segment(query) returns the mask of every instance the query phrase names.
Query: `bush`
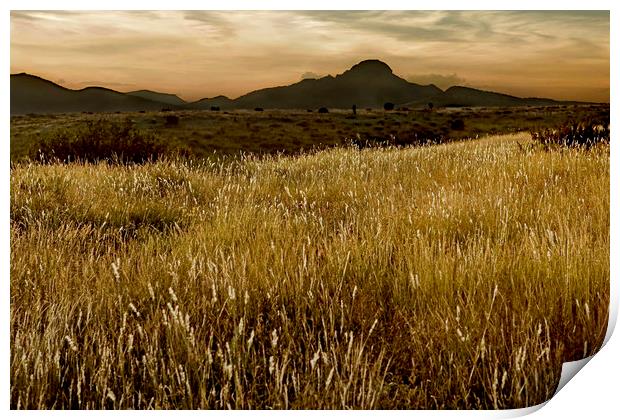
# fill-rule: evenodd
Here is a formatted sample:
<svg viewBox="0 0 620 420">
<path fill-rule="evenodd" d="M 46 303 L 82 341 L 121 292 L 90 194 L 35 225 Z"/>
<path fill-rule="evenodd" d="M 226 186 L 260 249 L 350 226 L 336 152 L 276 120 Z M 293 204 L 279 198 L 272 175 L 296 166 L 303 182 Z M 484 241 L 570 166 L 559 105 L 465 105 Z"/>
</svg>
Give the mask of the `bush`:
<svg viewBox="0 0 620 420">
<path fill-rule="evenodd" d="M 170 126 L 174 125 L 178 125 L 179 121 L 179 117 L 175 115 L 169 115 L 165 117 L 165 119 L 166 125 Z"/>
<path fill-rule="evenodd" d="M 110 163 L 143 163 L 160 159 L 163 155 L 182 154 L 180 150 L 174 150 L 157 140 L 154 135 L 141 132 L 133 127 L 128 120 L 122 123 L 105 120 L 88 121 L 85 125 L 76 128 L 57 131 L 42 139 L 29 153 L 30 158 L 41 163 L 49 163 L 58 162 L 67 163 L 75 161 L 92 162 L 106 161 Z"/>
<path fill-rule="evenodd" d="M 265 110 L 261 107 L 256 107 L 254 110 L 258 112 L 261 112 Z"/>
<path fill-rule="evenodd" d="M 384 110 L 389 111 L 394 110 L 395 105 L 393 104 L 395 103 L 387 102 L 384 105 Z"/>
<path fill-rule="evenodd" d="M 220 107 L 218 106 L 211 106 L 210 109 L 212 111 L 220 111 Z"/>
<path fill-rule="evenodd" d="M 582 122 L 565 124 L 554 129 L 547 129 L 531 132 L 532 138 L 536 141 L 546 146 L 556 145 L 567 147 L 583 147 L 588 148 L 601 143 L 609 143 L 610 137 L 610 131 L 609 120 L 601 122 L 588 121 Z"/>
<path fill-rule="evenodd" d="M 461 119 L 455 119 L 450 122 L 450 127 L 452 130 L 461 131 L 465 129 L 465 125 L 463 120 Z"/>
<path fill-rule="evenodd" d="M 327 108 L 326 107 L 322 107 L 318 109 L 318 112 L 321 113 L 327 113 L 329 112 Z"/>
</svg>

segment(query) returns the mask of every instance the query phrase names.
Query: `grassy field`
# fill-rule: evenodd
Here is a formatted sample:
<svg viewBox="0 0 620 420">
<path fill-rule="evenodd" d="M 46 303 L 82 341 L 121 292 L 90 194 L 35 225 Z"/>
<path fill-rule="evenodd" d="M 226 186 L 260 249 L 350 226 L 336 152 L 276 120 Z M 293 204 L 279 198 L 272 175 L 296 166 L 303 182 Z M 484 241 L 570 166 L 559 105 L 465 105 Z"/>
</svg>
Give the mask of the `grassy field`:
<svg viewBox="0 0 620 420">
<path fill-rule="evenodd" d="M 11 408 L 515 408 L 538 404 L 553 396 L 563 362 L 592 355 L 601 344 L 606 331 L 609 295 L 609 148 L 544 150 L 534 146 L 526 133 L 418 148 L 358 150 L 342 147 L 296 156 L 248 157 L 240 160 L 164 161 L 139 166 L 14 164 L 11 170 Z"/>
<path fill-rule="evenodd" d="M 102 119 L 113 121 L 128 121 L 139 130 L 156 135 L 163 143 L 188 150 L 197 158 L 209 156 L 215 152 L 219 154 L 235 155 L 241 151 L 257 154 L 272 154 L 280 152 L 291 154 L 346 144 L 347 140 L 359 136 L 363 139 L 382 141 L 393 139 L 402 144 L 414 144 L 419 140 L 455 140 L 495 134 L 510 133 L 551 128 L 571 121 L 596 120 L 609 121 L 609 105 L 567 105 L 563 106 L 507 108 L 440 108 L 432 111 L 421 109 L 404 111 L 358 110 L 356 116 L 349 110 L 331 110 L 327 115 L 304 110 L 292 111 L 281 110 L 212 112 L 206 111 L 153 112 L 139 113 L 31 115 L 11 117 L 11 160 L 16 161 L 23 157 L 43 139 L 48 138 L 60 130 L 75 128 L 87 122 Z M 166 124 L 166 117 L 176 116 L 180 120 L 175 124 Z"/>
</svg>

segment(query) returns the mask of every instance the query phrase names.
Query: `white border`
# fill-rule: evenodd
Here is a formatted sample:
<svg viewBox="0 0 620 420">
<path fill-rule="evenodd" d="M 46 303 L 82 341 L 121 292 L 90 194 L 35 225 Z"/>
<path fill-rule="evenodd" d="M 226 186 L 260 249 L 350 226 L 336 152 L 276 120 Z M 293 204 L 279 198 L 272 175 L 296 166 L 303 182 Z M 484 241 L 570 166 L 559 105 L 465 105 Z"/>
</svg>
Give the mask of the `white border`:
<svg viewBox="0 0 620 420">
<path fill-rule="evenodd" d="M 325 10 L 329 9 L 358 10 L 372 9 L 391 10 L 413 9 L 418 10 L 545 10 L 549 9 L 574 10 L 588 9 L 611 10 L 611 73 L 611 97 L 618 97 L 617 80 L 618 68 L 617 39 L 618 11 L 617 2 L 594 0 L 586 2 L 573 0 L 560 2 L 532 0 L 494 2 L 488 1 L 476 1 L 460 2 L 454 1 L 412 2 L 384 0 L 380 2 L 364 0 L 325 0 L 301 1 L 294 4 L 273 0 L 265 0 L 258 2 L 235 0 L 224 2 L 205 2 L 178 0 L 173 2 L 158 0 L 146 2 L 112 0 L 104 2 L 99 0 L 88 2 L 73 0 L 64 0 L 50 2 L 27 0 L 2 4 L 6 11 L 2 14 L 0 28 L 3 49 L 1 59 L 6 72 L 1 84 L 2 124 L 3 133 L 0 154 L 3 176 L 0 182 L 2 201 L 0 216 L 4 222 L 0 225 L 1 233 L 0 272 L 4 287 L 3 291 L 2 332 L 4 343 L 0 351 L 4 376 L 1 383 L 0 396 L 4 406 L 8 411 L 10 398 L 9 351 L 9 273 L 9 162 L 10 102 L 9 97 L 10 49 L 10 10 L 56 9 L 97 10 L 145 9 L 156 10 L 184 10 L 201 9 L 224 10 L 243 9 L 247 10 L 298 9 Z M 618 357 L 620 346 L 616 333 L 581 372 L 541 409 L 532 414 L 532 418 L 611 418 L 611 413 L 618 414 L 617 391 L 617 379 L 620 372 Z M 612 298 L 610 319 L 614 324 L 618 313 L 617 255 L 618 220 L 618 148 L 614 146 L 617 136 L 612 133 L 611 161 L 611 274 Z M 119 411 L 113 412 L 57 412 L 10 412 L 9 415 L 32 416 L 73 416 L 91 415 L 95 417 L 150 415 L 149 416 L 209 416 L 235 418 L 250 416 L 255 417 L 283 418 L 292 414 L 287 412 L 158 412 L 152 413 Z M 426 418 L 485 418 L 509 417 L 526 413 L 516 410 L 505 412 L 458 412 L 398 411 L 390 412 L 388 416 Z M 381 415 L 373 412 L 323 412 L 318 415 L 367 417 Z M 619 127 L 616 107 L 612 105 L 612 126 Z M 316 416 L 317 412 L 305 411 L 293 415 L 309 418 Z"/>
</svg>

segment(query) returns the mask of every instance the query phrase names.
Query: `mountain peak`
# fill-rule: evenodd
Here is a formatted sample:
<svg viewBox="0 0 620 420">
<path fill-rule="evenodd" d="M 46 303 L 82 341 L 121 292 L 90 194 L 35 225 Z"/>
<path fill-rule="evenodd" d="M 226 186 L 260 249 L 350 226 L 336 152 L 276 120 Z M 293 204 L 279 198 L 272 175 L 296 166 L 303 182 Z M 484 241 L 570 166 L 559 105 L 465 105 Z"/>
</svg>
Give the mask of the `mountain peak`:
<svg viewBox="0 0 620 420">
<path fill-rule="evenodd" d="M 372 75 L 393 74 L 392 69 L 385 63 L 379 60 L 375 59 L 368 59 L 370 60 L 365 60 L 353 66 L 347 73 L 361 74 L 366 75 Z"/>
</svg>

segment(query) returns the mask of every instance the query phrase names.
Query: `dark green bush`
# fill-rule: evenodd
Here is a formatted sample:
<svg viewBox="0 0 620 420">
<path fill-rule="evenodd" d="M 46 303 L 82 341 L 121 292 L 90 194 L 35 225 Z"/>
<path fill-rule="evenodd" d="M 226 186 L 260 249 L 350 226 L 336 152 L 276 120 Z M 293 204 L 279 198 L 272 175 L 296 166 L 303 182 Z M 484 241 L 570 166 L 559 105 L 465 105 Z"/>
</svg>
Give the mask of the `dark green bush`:
<svg viewBox="0 0 620 420">
<path fill-rule="evenodd" d="M 387 102 L 385 103 L 384 104 L 384 110 L 389 111 L 394 110 L 395 105 L 393 104 L 395 103 Z"/>
<path fill-rule="evenodd" d="M 169 115 L 165 117 L 166 125 L 170 126 L 179 124 L 179 117 L 175 115 Z"/>
<path fill-rule="evenodd" d="M 131 163 L 143 163 L 160 159 L 165 155 L 183 154 L 182 150 L 174 150 L 160 141 L 152 134 L 143 132 L 133 127 L 131 122 L 115 122 L 106 120 L 88 121 L 83 125 L 75 128 L 56 131 L 41 139 L 30 151 L 29 157 L 33 160 L 43 163 L 49 163 L 58 162 L 67 163 L 75 161 L 90 162 L 106 161 L 110 163 L 126 164 Z"/>
<path fill-rule="evenodd" d="M 565 124 L 553 129 L 546 129 L 531 132 L 532 138 L 536 141 L 546 146 L 554 145 L 568 147 L 583 147 L 588 148 L 600 143 L 609 143 L 610 137 L 610 131 L 609 120 L 605 121 L 584 121 L 577 123 L 576 122 Z"/>
<path fill-rule="evenodd" d="M 463 120 L 461 119 L 455 119 L 450 122 L 450 128 L 453 130 L 457 131 L 461 131 L 465 129 L 465 125 Z"/>
</svg>

